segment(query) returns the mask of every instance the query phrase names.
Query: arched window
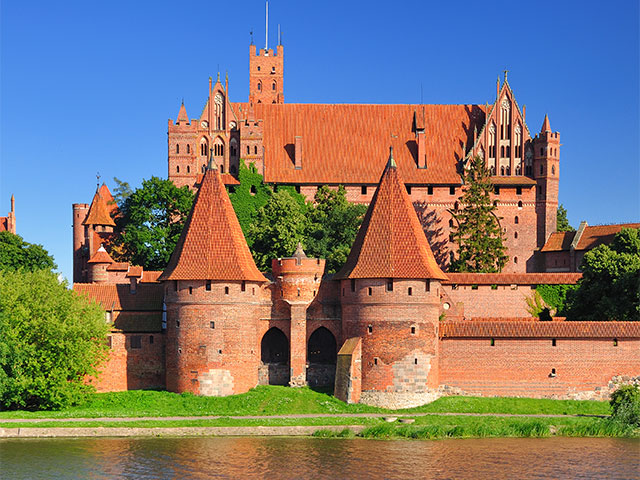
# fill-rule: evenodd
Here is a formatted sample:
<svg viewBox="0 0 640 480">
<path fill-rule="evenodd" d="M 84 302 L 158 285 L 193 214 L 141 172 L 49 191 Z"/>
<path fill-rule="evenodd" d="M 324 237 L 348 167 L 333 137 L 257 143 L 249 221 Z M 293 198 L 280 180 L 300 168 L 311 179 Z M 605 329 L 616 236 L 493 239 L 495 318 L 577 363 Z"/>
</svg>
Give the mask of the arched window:
<svg viewBox="0 0 640 480">
<path fill-rule="evenodd" d="M 511 175 L 511 166 L 509 165 L 507 165 L 506 170 L 506 175 L 509 176 Z"/>
<path fill-rule="evenodd" d="M 489 158 L 495 158 L 496 154 L 496 131 L 495 124 L 492 122 L 489 128 Z"/>
<path fill-rule="evenodd" d="M 543 167 L 542 163 L 540 166 L 540 174 L 542 175 L 544 170 Z"/>
<path fill-rule="evenodd" d="M 189 155 L 190 151 L 190 146 L 191 145 L 187 144 L 187 152 Z"/>
<path fill-rule="evenodd" d="M 218 92 L 214 97 L 215 109 L 216 125 L 216 129 L 219 130 L 223 129 L 224 122 L 223 113 L 223 104 L 224 100 L 222 95 Z"/>
<path fill-rule="evenodd" d="M 272 91 L 276 91 L 276 82 L 273 82 L 272 85 Z"/>
<path fill-rule="evenodd" d="M 555 167 L 556 166 L 552 165 L 552 175 L 555 175 Z"/>
<path fill-rule="evenodd" d="M 207 156 L 208 154 L 208 142 L 206 138 L 202 138 L 200 144 L 200 155 L 203 156 Z"/>
<path fill-rule="evenodd" d="M 190 166 L 187 166 L 187 173 L 190 173 Z"/>
<path fill-rule="evenodd" d="M 505 156 L 505 146 L 503 145 L 500 150 L 501 152 L 501 158 L 504 158 Z"/>
<path fill-rule="evenodd" d="M 517 264 L 518 262 L 518 258 L 516 257 L 514 257 L 514 264 Z"/>
<path fill-rule="evenodd" d="M 230 156 L 234 158 L 237 157 L 238 153 L 238 144 L 236 139 L 234 138 L 232 138 L 230 142 Z"/>
<path fill-rule="evenodd" d="M 505 174 L 505 166 L 501 166 L 501 175 L 504 176 Z"/>
<path fill-rule="evenodd" d="M 517 239 L 518 237 L 518 233 L 516 232 L 514 232 L 514 239 Z"/>
<path fill-rule="evenodd" d="M 254 146 L 254 154 L 257 155 L 258 153 L 258 147 L 256 146 Z"/>
<path fill-rule="evenodd" d="M 262 87 L 262 86 L 261 82 L 258 82 L 257 86 L 257 90 L 260 91 L 261 91 Z"/>
<path fill-rule="evenodd" d="M 224 144 L 223 140 L 219 137 L 217 137 L 214 142 L 214 147 L 213 145 L 214 151 L 214 156 L 219 157 L 224 156 Z"/>
<path fill-rule="evenodd" d="M 178 166 L 176 166 L 176 172 L 179 173 L 180 171 L 180 167 Z"/>
<path fill-rule="evenodd" d="M 511 139 L 511 131 L 510 108 L 510 104 L 507 98 L 504 98 L 502 103 L 501 110 L 501 139 Z"/>
<path fill-rule="evenodd" d="M 514 222 L 515 224 L 519 224 L 519 217 L 517 216 L 515 216 Z"/>
<path fill-rule="evenodd" d="M 246 151 L 247 155 L 251 154 L 250 153 L 250 148 L 247 144 Z"/>
<path fill-rule="evenodd" d="M 523 207 L 523 203 L 522 201 L 518 201 L 518 209 L 522 209 Z"/>
</svg>

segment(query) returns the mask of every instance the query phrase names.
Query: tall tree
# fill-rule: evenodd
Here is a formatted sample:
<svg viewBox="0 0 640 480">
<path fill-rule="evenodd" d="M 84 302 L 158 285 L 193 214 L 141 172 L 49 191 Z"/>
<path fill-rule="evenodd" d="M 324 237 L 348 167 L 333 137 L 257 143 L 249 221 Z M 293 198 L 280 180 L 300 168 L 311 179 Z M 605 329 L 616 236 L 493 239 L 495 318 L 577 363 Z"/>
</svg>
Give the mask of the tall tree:
<svg viewBox="0 0 640 480">
<path fill-rule="evenodd" d="M 0 271 L 15 271 L 20 270 L 27 271 L 46 270 L 51 271 L 57 267 L 53 259 L 41 245 L 25 242 L 21 236 L 5 231 L 0 232 Z"/>
<path fill-rule="evenodd" d="M 112 177 L 116 185 L 114 189 L 113 196 L 113 202 L 117 205 L 123 205 L 126 200 L 130 197 L 133 191 L 129 183 L 121 180 L 116 177 Z"/>
<path fill-rule="evenodd" d="M 497 206 L 492 203 L 490 195 L 493 190 L 490 174 L 483 159 L 477 156 L 470 159 L 469 168 L 464 170 L 463 177 L 463 195 L 459 198 L 462 208 L 450 211 L 456 222 L 452 234 L 458 246 L 458 254 L 451 264 L 450 270 L 461 272 L 500 272 L 508 260 L 498 216 L 496 214 Z"/>
<path fill-rule="evenodd" d="M 239 166 L 238 179 L 240 183 L 229 194 L 230 199 L 233 206 L 243 232 L 250 247 L 251 243 L 250 232 L 252 224 L 254 224 L 259 210 L 266 204 L 273 192 L 270 186 L 266 185 L 263 181 L 263 177 L 258 173 L 254 164 L 252 163 L 248 166 L 241 160 Z"/>
<path fill-rule="evenodd" d="M 308 220 L 306 214 L 306 207 L 302 205 L 287 190 L 281 189 L 272 195 L 264 206 L 258 211 L 255 222 L 250 229 L 249 236 L 252 240 L 251 249 L 258 268 L 262 271 L 271 270 L 270 261 L 275 258 L 291 256 L 295 250 L 297 243 L 302 241 L 307 228 Z"/>
<path fill-rule="evenodd" d="M 586 253 L 583 259 L 581 267 L 583 275 L 574 294 L 569 297 L 570 304 L 567 317 L 571 320 L 580 320 L 601 321 L 605 320 L 634 321 L 640 320 L 640 229 L 623 228 L 615 237 L 611 245 L 601 245 Z"/>
<path fill-rule="evenodd" d="M 136 265 L 140 265 L 149 270 L 161 270 L 165 268 L 178 240 L 185 222 L 193 203 L 194 195 L 187 187 L 177 188 L 173 182 L 156 177 L 152 177 L 148 180 L 144 180 L 141 187 L 132 192 L 120 207 L 120 215 L 116 220 L 118 234 L 113 241 L 115 248 L 114 260 L 128 261 Z"/>
<path fill-rule="evenodd" d="M 307 254 L 317 257 L 326 259 L 327 273 L 334 273 L 345 263 L 367 208 L 366 205 L 350 203 L 346 198 L 345 188 L 341 185 L 336 191 L 326 186 L 322 186 L 315 194 L 314 203 L 309 212 L 309 224 L 304 243 Z"/>
<path fill-rule="evenodd" d="M 576 230 L 570 224 L 567 215 L 567 211 L 561 203 L 557 209 L 557 226 L 556 230 L 559 232 L 572 231 Z"/>
<path fill-rule="evenodd" d="M 81 402 L 87 393 L 94 389 L 86 383 L 86 377 L 97 373 L 96 368 L 106 356 L 107 349 L 106 338 L 108 330 L 103 311 L 96 303 L 78 295 L 58 280 L 53 273 L 41 270 L 33 272 L 0 272 L 0 409 L 52 409 L 64 407 Z"/>
</svg>

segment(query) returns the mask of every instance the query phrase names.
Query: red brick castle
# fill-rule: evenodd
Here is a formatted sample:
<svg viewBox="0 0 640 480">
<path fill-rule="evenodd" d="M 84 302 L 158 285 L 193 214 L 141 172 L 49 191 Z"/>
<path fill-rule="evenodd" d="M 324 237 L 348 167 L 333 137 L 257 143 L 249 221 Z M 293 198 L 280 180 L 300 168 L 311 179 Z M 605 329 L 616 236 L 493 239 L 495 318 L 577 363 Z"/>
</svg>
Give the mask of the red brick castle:
<svg viewBox="0 0 640 480">
<path fill-rule="evenodd" d="M 107 187 L 98 189 L 91 205 L 74 204 L 74 288 L 100 301 L 113 328 L 110 340 L 112 355 L 96 382 L 100 390 L 156 388 L 207 395 L 226 395 L 244 392 L 259 384 L 334 385 L 336 396 L 348 401 L 395 407 L 422 404 L 445 394 L 459 394 L 575 398 L 604 398 L 618 383 L 640 380 L 640 322 L 543 322 L 528 315 L 525 302 L 539 284 L 572 284 L 580 278 L 580 273 L 536 273 L 544 264 L 538 252 L 555 229 L 559 170 L 559 134 L 552 131 L 545 116 L 541 133 L 532 138 L 506 78 L 493 105 L 308 105 L 283 103 L 283 47 L 259 50 L 250 46 L 251 85 L 248 103 L 228 102 L 228 82 L 210 81 L 208 99 L 200 118 L 190 120 L 182 104 L 176 122 L 169 121 L 169 176 L 176 184 L 197 187 L 196 200 L 165 272 L 144 272 L 140 267 L 114 262 L 100 243 L 112 233 L 114 225 Z M 294 186 L 310 198 L 320 184 L 345 185 L 349 199 L 370 204 L 345 266 L 334 276 L 324 275 L 324 260 L 306 257 L 301 245 L 290 258 L 273 259 L 271 276 L 257 271 L 226 190 L 233 187 L 240 160 L 255 164 L 269 184 Z M 461 189 L 460 173 L 473 154 L 485 157 L 492 172 L 497 202 L 511 262 L 502 274 L 445 274 L 450 252 L 449 221 Z"/>
</svg>

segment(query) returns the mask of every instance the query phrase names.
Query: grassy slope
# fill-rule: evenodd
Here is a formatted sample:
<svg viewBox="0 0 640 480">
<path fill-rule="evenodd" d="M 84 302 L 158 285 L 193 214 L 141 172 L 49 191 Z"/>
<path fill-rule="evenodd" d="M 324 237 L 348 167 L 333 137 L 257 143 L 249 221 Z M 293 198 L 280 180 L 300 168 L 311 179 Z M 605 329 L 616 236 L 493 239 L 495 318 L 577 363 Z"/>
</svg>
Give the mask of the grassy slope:
<svg viewBox="0 0 640 480">
<path fill-rule="evenodd" d="M 306 388 L 297 389 L 273 386 L 260 386 L 244 394 L 225 397 L 201 397 L 188 394 L 178 394 L 156 391 L 134 391 L 94 394 L 86 404 L 58 411 L 44 411 L 32 412 L 20 411 L 0 412 L 0 420 L 4 418 L 71 418 L 169 416 L 192 416 L 219 415 L 223 416 L 307 414 L 320 413 L 374 413 L 388 410 L 362 405 L 348 405 L 329 395 Z M 608 402 L 511 398 L 444 397 L 432 403 L 420 407 L 394 412 L 401 413 L 424 412 L 534 414 L 561 414 L 608 415 L 610 411 Z"/>
</svg>

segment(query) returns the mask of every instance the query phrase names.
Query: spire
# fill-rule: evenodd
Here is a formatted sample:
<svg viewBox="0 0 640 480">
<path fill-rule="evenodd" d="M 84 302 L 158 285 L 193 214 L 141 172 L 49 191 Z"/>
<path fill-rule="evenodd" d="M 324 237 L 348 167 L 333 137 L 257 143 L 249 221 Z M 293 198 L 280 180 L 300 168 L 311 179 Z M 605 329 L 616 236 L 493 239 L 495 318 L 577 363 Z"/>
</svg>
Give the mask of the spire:
<svg viewBox="0 0 640 480">
<path fill-rule="evenodd" d="M 182 101 L 177 119 L 177 123 L 179 124 L 183 122 L 185 123 L 189 123 L 189 119 L 186 110 L 184 103 L 184 101 Z"/>
<path fill-rule="evenodd" d="M 297 247 L 293 255 L 293 258 L 307 258 L 307 257 L 303 249 L 301 242 L 298 242 Z"/>
<path fill-rule="evenodd" d="M 15 213 L 15 198 L 13 194 L 11 196 L 11 212 L 14 213 Z"/>
<path fill-rule="evenodd" d="M 105 263 L 110 264 L 114 263 L 113 259 L 109 255 L 103 245 L 101 245 L 94 255 L 88 260 L 88 263 Z"/>
<path fill-rule="evenodd" d="M 207 168 L 207 170 L 217 170 L 217 165 L 213 157 L 213 148 L 210 148 L 210 154 L 208 163 Z"/>
<path fill-rule="evenodd" d="M 252 257 L 222 180 L 218 168 L 211 168 L 206 171 L 187 221 L 166 269 L 159 280 L 224 280 L 266 282 L 266 278 L 258 270 Z"/>
<path fill-rule="evenodd" d="M 390 146 L 389 149 L 389 156 L 388 161 L 386 167 L 386 169 L 395 168 L 393 169 L 397 168 L 397 166 L 395 160 L 393 156 L 393 146 Z"/>
<path fill-rule="evenodd" d="M 101 194 L 102 187 L 98 187 L 91 204 L 86 218 L 83 223 L 85 225 L 99 225 L 116 226 L 110 214 L 111 207 L 107 204 L 107 200 Z M 114 200 L 112 196 L 110 200 Z M 106 188 L 106 185 L 102 185 Z"/>
<path fill-rule="evenodd" d="M 334 279 L 363 278 L 403 278 L 426 279 L 446 279 L 447 277 L 438 266 L 415 211 L 391 154 L 389 162 L 383 173 L 376 191 L 369 206 L 346 263 L 340 271 L 335 275 Z"/>
<path fill-rule="evenodd" d="M 550 122 L 549 121 L 548 116 L 549 115 L 545 114 L 545 118 L 541 129 L 541 133 L 550 132 L 551 132 Z"/>
</svg>

